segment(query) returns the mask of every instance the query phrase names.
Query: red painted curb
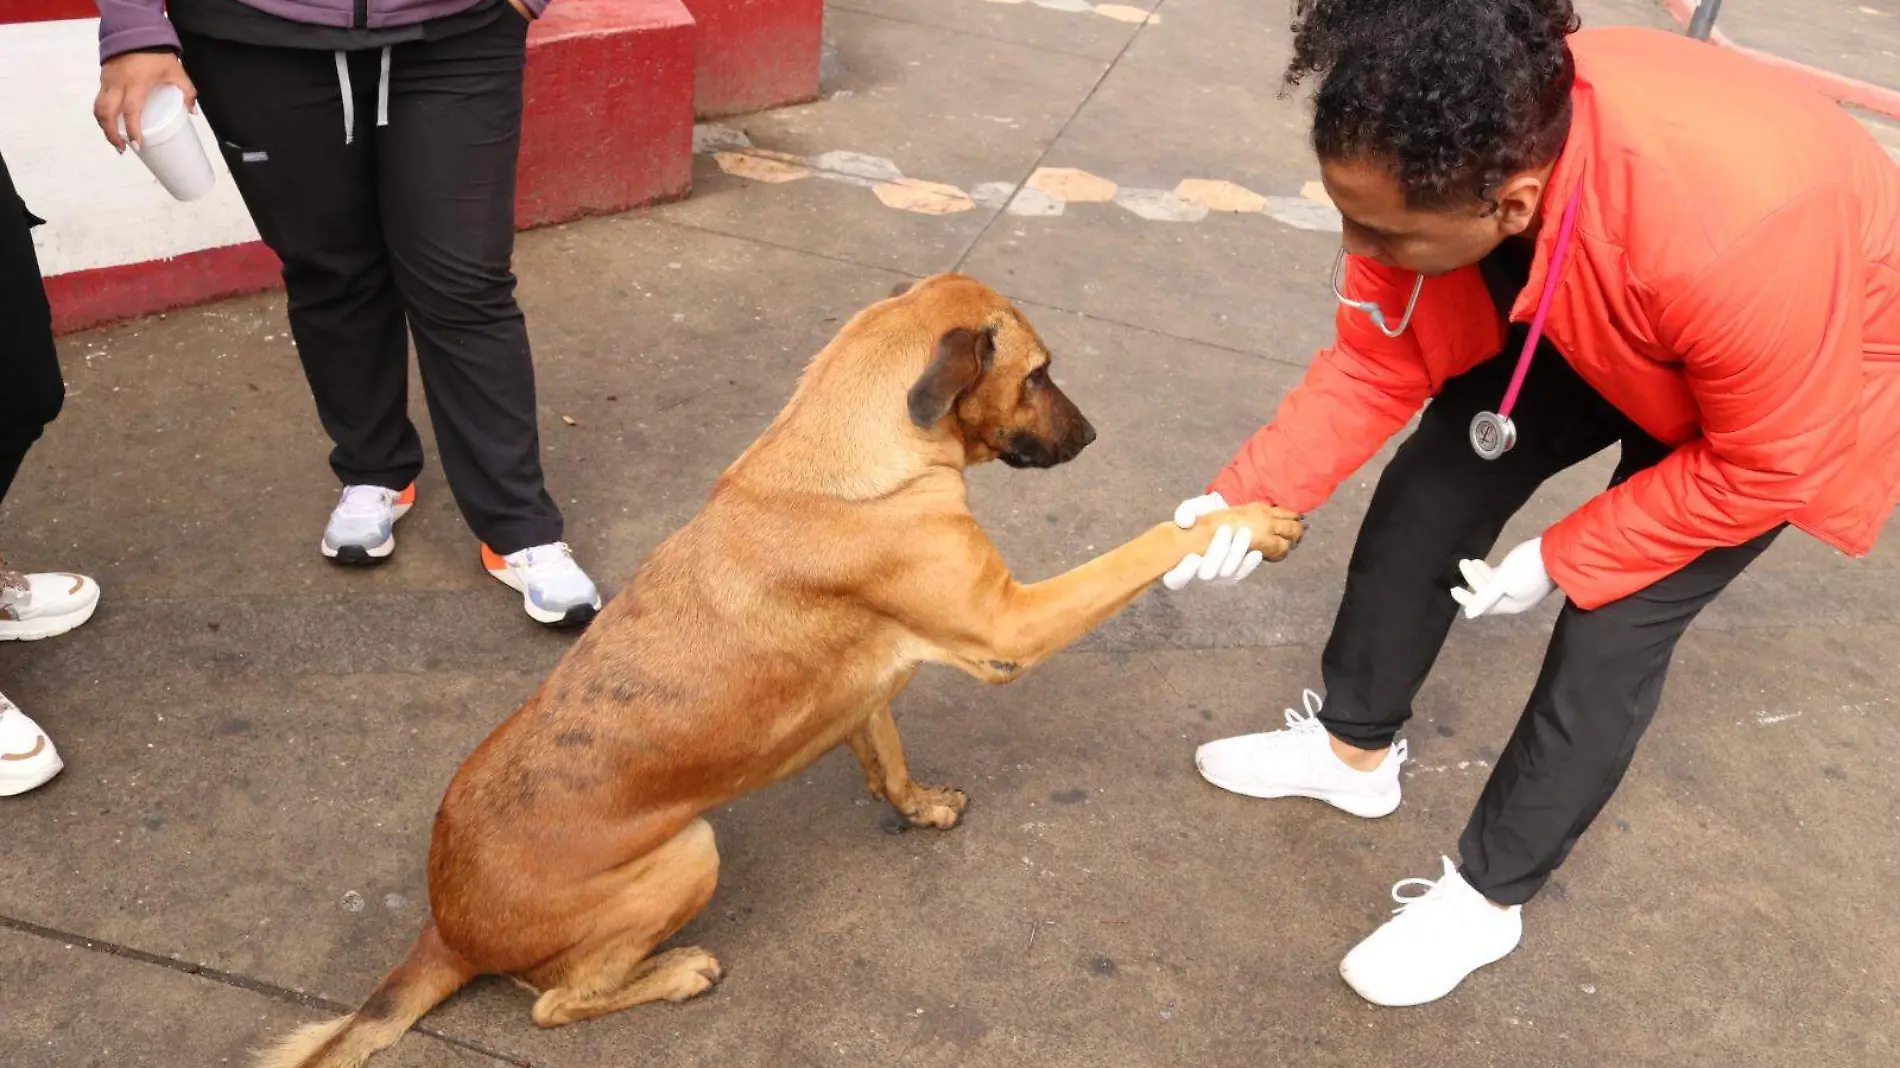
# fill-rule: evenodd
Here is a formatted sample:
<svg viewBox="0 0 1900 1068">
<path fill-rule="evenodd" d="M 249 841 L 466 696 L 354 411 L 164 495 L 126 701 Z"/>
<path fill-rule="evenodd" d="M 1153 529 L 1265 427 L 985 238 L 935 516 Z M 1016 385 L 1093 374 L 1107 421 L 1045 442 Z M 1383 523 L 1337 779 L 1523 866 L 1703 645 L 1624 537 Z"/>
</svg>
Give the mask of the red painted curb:
<svg viewBox="0 0 1900 1068">
<path fill-rule="evenodd" d="M 684 0 L 698 26 L 695 110 L 699 116 L 709 118 L 750 112 L 813 100 L 819 96 L 824 0 Z"/>
<path fill-rule="evenodd" d="M 52 307 L 55 333 L 65 334 L 125 319 L 271 289 L 281 284 L 280 261 L 259 241 L 199 251 L 169 259 L 66 273 L 45 278 L 45 287 Z"/>
<path fill-rule="evenodd" d="M 1803 64 L 1736 43 L 1717 30 L 1711 36 L 1711 43 L 1748 55 L 1764 63 L 1800 77 L 1816 90 L 1840 102 L 1891 118 L 1900 119 L 1900 90 L 1895 90 Z M 1674 19 L 1686 26 L 1698 6 L 1696 0 L 1662 0 L 1663 5 Z"/>
</svg>

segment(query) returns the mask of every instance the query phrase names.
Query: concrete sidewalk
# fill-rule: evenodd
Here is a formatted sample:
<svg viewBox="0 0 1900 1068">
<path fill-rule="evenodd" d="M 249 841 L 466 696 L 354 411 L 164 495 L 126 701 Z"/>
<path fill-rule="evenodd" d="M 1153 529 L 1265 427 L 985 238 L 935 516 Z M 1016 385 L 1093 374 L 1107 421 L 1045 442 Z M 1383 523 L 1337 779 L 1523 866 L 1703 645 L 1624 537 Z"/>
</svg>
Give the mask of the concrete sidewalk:
<svg viewBox="0 0 1900 1068">
<path fill-rule="evenodd" d="M 1900 4 L 1892 0 L 1729 0 L 1719 13 L 1717 27 L 1739 43 L 1771 52 L 1779 56 L 1890 89 L 1900 89 Z"/>
<path fill-rule="evenodd" d="M 1664 707 L 1623 790 L 1528 917 L 1524 948 L 1435 1007 L 1398 1013 L 1366 1007 L 1336 977 L 1338 957 L 1387 915 L 1390 883 L 1438 872 L 1532 682 L 1551 615 L 1460 626 L 1419 703 L 1403 810 L 1374 825 L 1307 803 L 1249 803 L 1202 784 L 1190 761 L 1198 741 L 1277 725 L 1316 667 L 1376 465 L 1346 486 L 1294 558 L 1230 592 L 1158 593 L 1016 686 L 989 690 L 943 670 L 923 673 L 898 708 L 918 779 L 967 788 L 971 818 L 952 833 L 909 832 L 867 797 L 848 754 L 713 815 L 725 864 L 717 898 L 687 933 L 730 969 L 715 996 L 542 1033 L 528 1021 L 529 996 L 503 981 L 476 983 L 376 1065 L 422 1066 L 1255 1066 L 1875 1066 L 1900 1062 L 1900 815 L 1900 546 L 1855 564 L 1803 536 L 1788 536 L 1684 640 Z M 1016 298 L 1056 350 L 1058 375 L 1103 433 L 1082 459 L 1049 473 L 982 470 L 972 480 L 977 511 L 1021 575 L 1051 575 L 1168 515 L 1269 415 L 1331 325 L 1325 274 L 1337 242 L 1300 192 L 1315 177 L 1300 104 L 1273 95 L 1289 43 L 1283 6 L 1228 0 L 1138 0 L 1098 8 L 1073 0 L 833 0 L 827 100 L 728 124 L 724 166 L 709 142 L 690 202 L 526 235 L 517 263 L 537 352 L 549 473 L 582 560 L 616 589 L 780 407 L 804 363 L 844 319 L 902 278 L 960 266 Z M 538 630 L 491 580 L 433 467 L 393 564 L 368 574 L 330 568 L 314 549 L 335 489 L 277 298 L 259 297 L 73 337 L 62 346 L 72 396 L 0 517 L 0 545 L 19 566 L 92 572 L 107 590 L 97 621 L 58 642 L 0 649 L 0 685 L 56 737 L 69 769 L 45 790 L 0 803 L 0 1064 L 13 1068 L 132 1068 L 243 1064 L 248 1049 L 355 1005 L 398 958 L 425 916 L 424 858 L 434 806 L 458 762 L 541 678 L 570 640 Z M 863 180 L 872 159 L 984 200 L 951 215 L 893 208 Z M 1552 482 L 1506 535 L 1507 543 L 1574 508 L 1608 477 L 1608 456 Z M 1072 168 L 1144 193 L 1113 204 L 1017 193 L 1038 168 Z M 1230 181 L 1273 200 L 1265 213 L 1200 212 L 1164 195 L 1188 178 Z M 755 182 L 729 131 L 825 175 Z M 1647 0 L 1595 0 L 1586 19 L 1671 25 Z M 1748 40 L 1769 49 L 1795 28 L 1766 24 Z M 898 203 L 931 210 L 933 191 L 913 183 Z"/>
</svg>

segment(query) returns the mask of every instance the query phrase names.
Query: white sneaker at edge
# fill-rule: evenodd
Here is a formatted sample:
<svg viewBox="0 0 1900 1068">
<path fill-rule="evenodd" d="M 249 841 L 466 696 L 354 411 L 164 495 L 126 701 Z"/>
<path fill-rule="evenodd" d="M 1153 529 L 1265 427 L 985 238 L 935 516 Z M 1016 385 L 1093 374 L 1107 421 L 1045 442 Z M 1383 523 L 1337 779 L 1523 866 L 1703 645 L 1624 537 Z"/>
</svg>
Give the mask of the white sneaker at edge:
<svg viewBox="0 0 1900 1068">
<path fill-rule="evenodd" d="M 1399 771 L 1408 754 L 1406 742 L 1398 741 L 1376 769 L 1364 773 L 1344 764 L 1330 746 L 1329 735 L 1317 717 L 1323 703 L 1314 691 L 1303 692 L 1304 710 L 1287 709 L 1285 730 L 1231 737 L 1202 745 L 1195 754 L 1197 769 L 1208 782 L 1225 790 L 1256 798 L 1304 797 L 1320 800 L 1362 818 L 1379 818 L 1394 812 L 1401 800 Z"/>
<path fill-rule="evenodd" d="M 21 585 L 13 586 L 0 578 L 0 641 L 16 640 L 31 641 L 57 636 L 80 626 L 93 616 L 100 598 L 100 587 L 88 577 L 69 573 L 36 573 L 16 576 Z M 5 571 L 4 561 L 0 561 L 0 573 Z"/>
<path fill-rule="evenodd" d="M 1522 936 L 1521 906 L 1498 908 L 1469 885 L 1448 858 L 1443 858 L 1444 873 L 1439 880 L 1407 879 L 1393 886 L 1392 897 L 1399 905 L 1395 916 L 1348 953 L 1339 967 L 1343 980 L 1369 1002 L 1386 1007 L 1416 1006 L 1435 1001 L 1452 992 L 1469 974 L 1506 956 L 1518 946 Z M 1402 889 L 1424 886 L 1424 894 L 1406 898 Z"/>
<path fill-rule="evenodd" d="M 0 797 L 16 796 L 43 785 L 62 770 L 63 764 L 51 740 L 38 725 L 0 693 Z"/>
</svg>

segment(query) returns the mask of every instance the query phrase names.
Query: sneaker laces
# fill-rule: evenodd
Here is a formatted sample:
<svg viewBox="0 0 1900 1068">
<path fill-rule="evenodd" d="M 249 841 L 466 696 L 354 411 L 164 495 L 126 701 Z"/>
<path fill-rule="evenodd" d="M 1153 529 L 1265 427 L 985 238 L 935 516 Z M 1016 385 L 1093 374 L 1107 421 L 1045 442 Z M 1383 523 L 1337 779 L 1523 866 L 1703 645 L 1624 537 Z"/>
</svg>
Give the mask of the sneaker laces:
<svg viewBox="0 0 1900 1068">
<path fill-rule="evenodd" d="M 585 578 L 585 574 L 574 559 L 571 548 L 564 541 L 545 545 L 529 547 L 506 558 L 509 563 L 531 573 L 535 581 L 544 582 L 574 576 Z"/>
<path fill-rule="evenodd" d="M 1392 910 L 1395 915 L 1402 914 L 1413 907 L 1442 897 L 1441 889 L 1447 887 L 1456 870 L 1449 858 L 1441 857 L 1445 872 L 1439 879 L 1409 878 L 1395 883 L 1391 891 L 1391 897 L 1398 907 Z M 1408 895 L 1402 892 L 1414 888 L 1423 888 L 1421 893 Z"/>
<path fill-rule="evenodd" d="M 0 555 L 0 598 L 9 592 L 23 596 L 30 594 L 30 587 L 22 573 L 11 569 L 4 557 Z"/>
<path fill-rule="evenodd" d="M 345 518 L 379 519 L 400 494 L 384 487 L 369 485 L 349 485 L 344 488 L 336 512 Z"/>
<path fill-rule="evenodd" d="M 1324 726 L 1319 718 L 1323 705 L 1323 699 L 1312 689 L 1304 689 L 1302 695 L 1302 709 L 1289 708 L 1285 710 L 1285 722 L 1289 731 L 1296 735 L 1309 735 L 1315 732 L 1324 732 Z M 1409 758 L 1409 748 L 1405 739 L 1399 739 L 1392 744 L 1391 753 L 1401 764 Z"/>
<path fill-rule="evenodd" d="M 1285 710 L 1285 722 L 1289 730 L 1296 732 L 1310 732 L 1324 729 L 1318 717 L 1324 703 L 1321 697 L 1312 689 L 1304 689 L 1302 696 L 1303 709 L 1289 708 Z"/>
</svg>

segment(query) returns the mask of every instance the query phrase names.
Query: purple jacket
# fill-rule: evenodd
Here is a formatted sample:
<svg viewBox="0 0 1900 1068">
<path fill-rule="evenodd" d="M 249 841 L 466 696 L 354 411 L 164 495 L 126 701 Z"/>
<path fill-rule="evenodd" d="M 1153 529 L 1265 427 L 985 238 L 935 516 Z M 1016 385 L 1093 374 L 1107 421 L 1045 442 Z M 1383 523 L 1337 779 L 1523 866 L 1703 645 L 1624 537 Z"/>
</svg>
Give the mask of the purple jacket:
<svg viewBox="0 0 1900 1068">
<path fill-rule="evenodd" d="M 240 0 L 248 6 L 285 19 L 322 26 L 381 28 L 404 26 L 454 14 L 471 7 L 475 0 Z M 95 0 L 100 11 L 100 62 L 125 52 L 143 49 L 179 46 L 176 35 L 164 12 L 164 0 Z M 550 0 L 524 0 L 525 5 L 538 17 L 545 9 Z M 358 20 L 359 10 L 365 18 Z"/>
</svg>

